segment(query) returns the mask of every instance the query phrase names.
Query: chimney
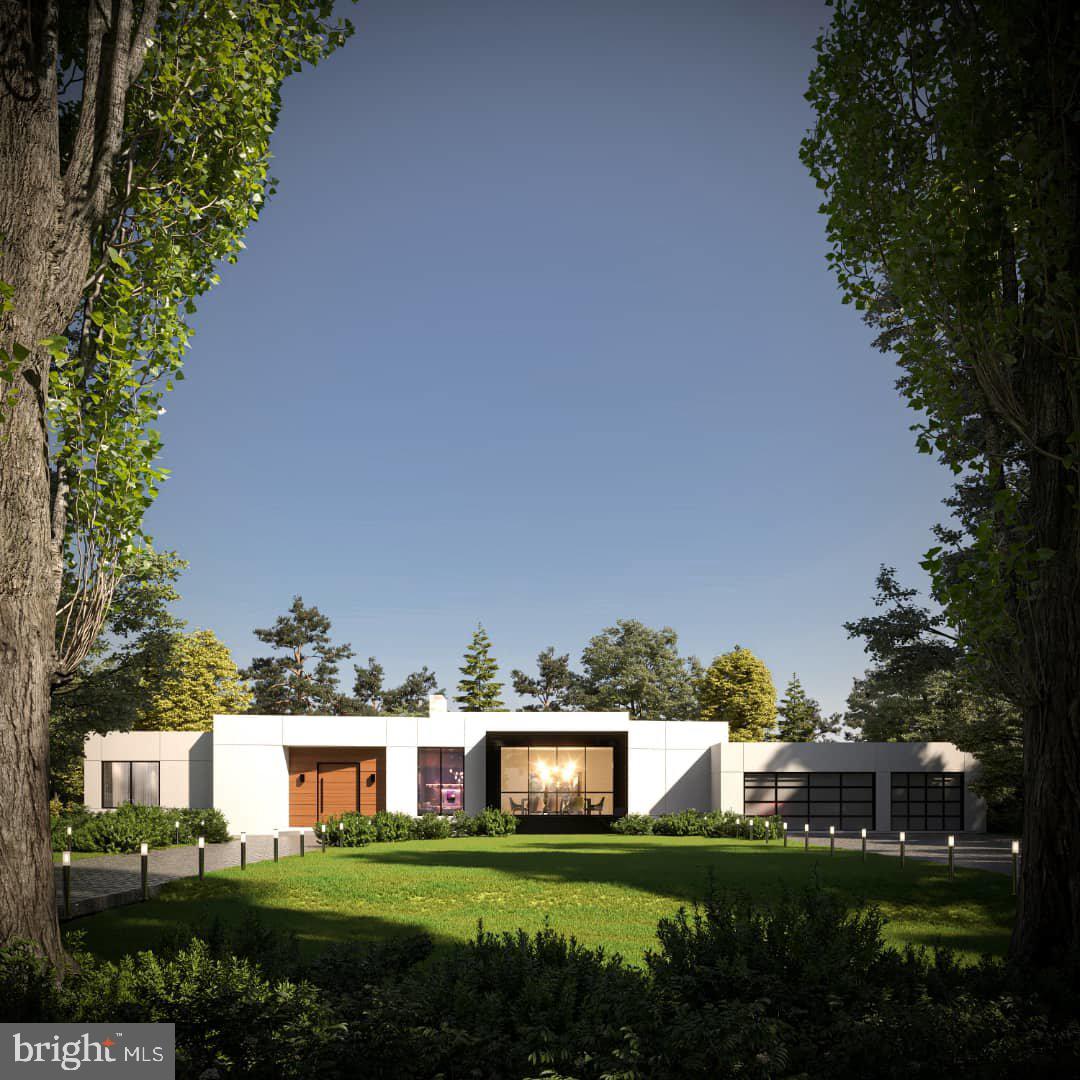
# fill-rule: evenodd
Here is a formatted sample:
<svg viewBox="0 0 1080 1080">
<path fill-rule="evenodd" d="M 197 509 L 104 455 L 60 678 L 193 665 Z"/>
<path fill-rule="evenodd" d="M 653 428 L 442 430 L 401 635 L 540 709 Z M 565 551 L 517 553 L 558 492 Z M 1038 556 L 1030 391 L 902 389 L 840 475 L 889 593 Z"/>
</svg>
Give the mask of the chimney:
<svg viewBox="0 0 1080 1080">
<path fill-rule="evenodd" d="M 446 696 L 440 694 L 429 695 L 429 716 L 433 717 L 440 714 L 444 714 L 448 712 Z"/>
</svg>

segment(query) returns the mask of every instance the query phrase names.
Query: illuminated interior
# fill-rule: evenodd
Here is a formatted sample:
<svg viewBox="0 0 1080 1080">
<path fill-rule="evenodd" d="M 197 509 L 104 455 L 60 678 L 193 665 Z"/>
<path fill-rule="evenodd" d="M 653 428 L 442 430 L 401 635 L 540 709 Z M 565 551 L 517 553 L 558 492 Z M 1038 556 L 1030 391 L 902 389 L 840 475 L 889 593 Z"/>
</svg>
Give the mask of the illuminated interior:
<svg viewBox="0 0 1080 1080">
<path fill-rule="evenodd" d="M 613 815 L 614 789 L 614 749 L 609 746 L 503 746 L 500 753 L 501 808 L 519 816 L 547 815 L 574 816 Z"/>
</svg>

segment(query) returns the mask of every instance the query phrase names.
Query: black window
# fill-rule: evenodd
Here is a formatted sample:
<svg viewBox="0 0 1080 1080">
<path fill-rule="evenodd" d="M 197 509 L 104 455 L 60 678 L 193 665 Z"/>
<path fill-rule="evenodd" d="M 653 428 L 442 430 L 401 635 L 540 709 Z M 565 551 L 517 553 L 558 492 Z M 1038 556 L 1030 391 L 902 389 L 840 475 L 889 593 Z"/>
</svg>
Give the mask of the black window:
<svg viewBox="0 0 1080 1080">
<path fill-rule="evenodd" d="M 160 762 L 103 761 L 102 766 L 102 808 L 115 808 L 126 803 L 155 806 L 160 805 Z"/>
<path fill-rule="evenodd" d="M 895 830 L 926 831 L 963 831 L 963 773 L 929 773 L 893 772 L 891 778 L 891 827 Z"/>
<path fill-rule="evenodd" d="M 807 822 L 813 830 L 824 829 L 831 825 L 841 830 L 875 829 L 875 778 L 873 772 L 769 772 L 744 774 L 744 813 L 754 816 L 780 815 L 794 832 L 801 829 Z"/>
<path fill-rule="evenodd" d="M 463 808 L 464 780 L 464 750 L 460 748 L 420 748 L 418 752 L 418 789 L 417 793 L 418 813 L 451 814 Z"/>
</svg>

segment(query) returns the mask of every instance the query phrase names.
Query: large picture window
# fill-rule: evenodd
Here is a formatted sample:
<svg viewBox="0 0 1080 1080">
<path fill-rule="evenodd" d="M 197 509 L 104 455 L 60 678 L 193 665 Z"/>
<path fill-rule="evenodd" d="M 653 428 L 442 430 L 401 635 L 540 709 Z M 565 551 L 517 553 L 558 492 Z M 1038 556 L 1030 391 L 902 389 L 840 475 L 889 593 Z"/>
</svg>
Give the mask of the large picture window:
<svg viewBox="0 0 1080 1080">
<path fill-rule="evenodd" d="M 160 804 L 160 773 L 159 762 L 103 761 L 102 766 L 102 808 L 115 808 L 127 803 L 156 806 Z"/>
<path fill-rule="evenodd" d="M 464 783 L 464 750 L 460 748 L 421 748 L 418 752 L 418 813 L 452 814 L 463 807 Z"/>
<path fill-rule="evenodd" d="M 500 804 L 502 809 L 521 816 L 542 815 L 569 815 L 600 816 L 614 814 L 614 748 L 610 746 L 503 746 L 500 751 Z"/>
<path fill-rule="evenodd" d="M 779 815 L 788 822 L 791 829 L 798 830 L 808 822 L 813 830 L 824 829 L 831 825 L 841 830 L 871 829 L 875 828 L 874 805 L 874 774 L 870 772 L 827 773 L 823 772 L 769 772 L 744 774 L 744 813 L 754 816 Z"/>
<path fill-rule="evenodd" d="M 895 830 L 930 831 L 961 831 L 963 827 L 963 773 L 929 773 L 893 772 L 891 779 L 891 827 Z"/>
</svg>

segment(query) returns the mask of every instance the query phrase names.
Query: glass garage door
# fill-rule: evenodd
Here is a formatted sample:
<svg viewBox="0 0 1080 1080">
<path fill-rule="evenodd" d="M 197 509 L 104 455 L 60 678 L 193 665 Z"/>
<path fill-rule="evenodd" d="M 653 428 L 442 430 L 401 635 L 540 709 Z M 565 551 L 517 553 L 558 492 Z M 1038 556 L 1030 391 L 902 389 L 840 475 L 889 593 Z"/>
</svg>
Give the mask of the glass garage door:
<svg viewBox="0 0 1080 1080">
<path fill-rule="evenodd" d="M 841 830 L 875 829 L 874 773 L 870 772 L 825 773 L 821 772 L 744 773 L 744 813 L 755 816 L 779 815 L 789 823 L 790 830 L 797 831 L 807 822 L 813 830 L 826 829 L 831 825 Z"/>
<path fill-rule="evenodd" d="M 928 831 L 963 831 L 963 773 L 921 773 L 893 772 L 891 779 L 891 828 L 895 830 Z"/>
</svg>

